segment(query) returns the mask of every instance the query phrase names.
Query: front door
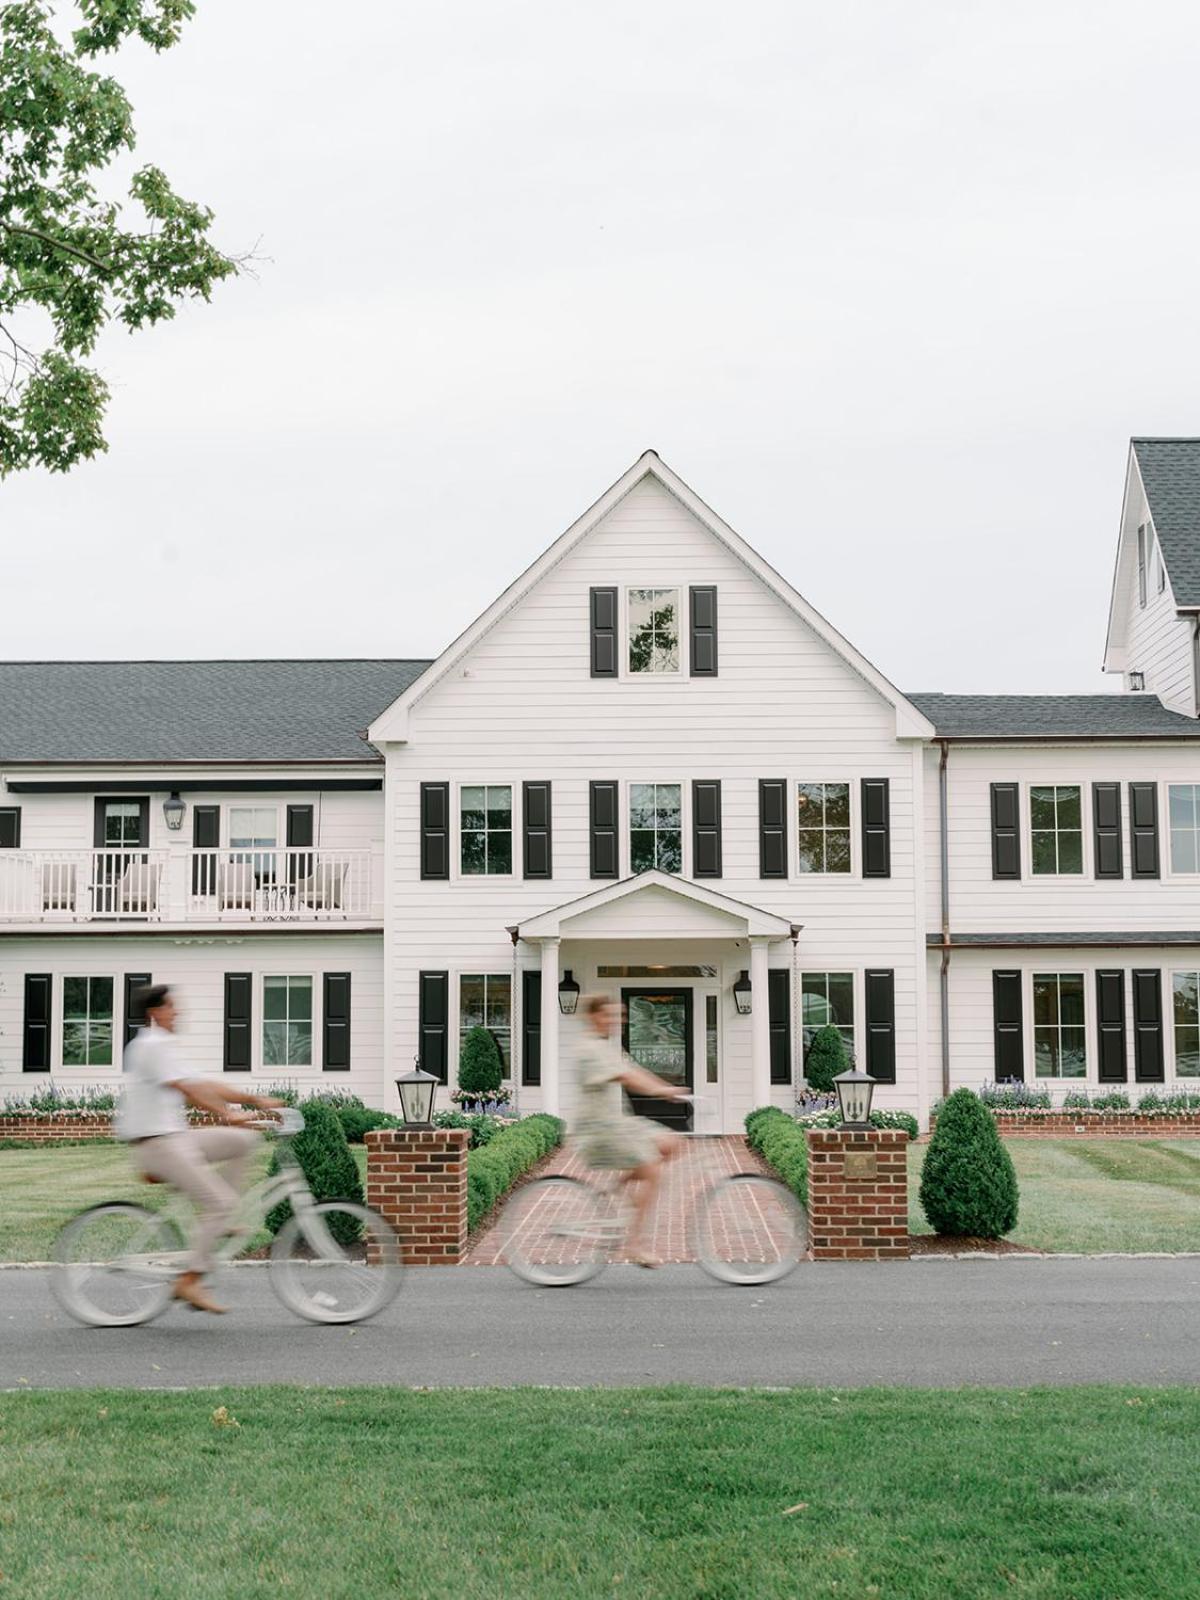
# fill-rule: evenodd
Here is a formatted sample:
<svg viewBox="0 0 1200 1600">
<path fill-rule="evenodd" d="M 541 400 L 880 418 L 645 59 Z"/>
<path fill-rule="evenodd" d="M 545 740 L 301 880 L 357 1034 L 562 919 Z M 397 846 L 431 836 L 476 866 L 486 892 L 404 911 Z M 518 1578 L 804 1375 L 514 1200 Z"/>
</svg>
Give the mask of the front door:
<svg viewBox="0 0 1200 1600">
<path fill-rule="evenodd" d="M 671 1083 L 692 1090 L 694 1084 L 693 1063 L 692 992 L 690 988 L 623 988 L 620 995 L 627 1014 L 623 1029 L 623 1048 L 633 1061 Z M 692 1127 L 692 1106 L 663 1098 L 630 1096 L 635 1112 L 653 1118 L 676 1130 L 687 1131 Z"/>
</svg>

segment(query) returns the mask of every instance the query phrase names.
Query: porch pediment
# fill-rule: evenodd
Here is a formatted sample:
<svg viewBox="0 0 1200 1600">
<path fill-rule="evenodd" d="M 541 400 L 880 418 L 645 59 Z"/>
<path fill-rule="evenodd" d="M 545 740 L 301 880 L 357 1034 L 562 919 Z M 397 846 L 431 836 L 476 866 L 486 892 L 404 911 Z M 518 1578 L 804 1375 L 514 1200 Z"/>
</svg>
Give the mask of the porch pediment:
<svg viewBox="0 0 1200 1600">
<path fill-rule="evenodd" d="M 792 935 L 790 920 L 680 877 L 653 870 L 597 889 L 591 893 L 542 912 L 519 925 L 519 937 L 536 941 L 551 938 L 757 938 L 780 939 Z"/>
</svg>

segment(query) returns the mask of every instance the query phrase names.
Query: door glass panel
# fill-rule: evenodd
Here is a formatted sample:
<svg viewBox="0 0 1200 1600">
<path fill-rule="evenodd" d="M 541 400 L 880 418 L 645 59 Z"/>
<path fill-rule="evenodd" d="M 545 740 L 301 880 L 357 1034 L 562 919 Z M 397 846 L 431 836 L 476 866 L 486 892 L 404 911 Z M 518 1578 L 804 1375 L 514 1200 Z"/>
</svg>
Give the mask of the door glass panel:
<svg viewBox="0 0 1200 1600">
<path fill-rule="evenodd" d="M 716 995 L 705 995 L 705 1033 L 706 1083 L 712 1085 L 718 1083 L 718 999 Z"/>
<path fill-rule="evenodd" d="M 671 1083 L 683 1085 L 689 1081 L 687 1054 L 687 1011 L 691 1001 L 691 991 L 662 991 L 664 992 L 631 995 L 627 998 L 628 1028 L 627 1052 L 634 1061 Z"/>
</svg>

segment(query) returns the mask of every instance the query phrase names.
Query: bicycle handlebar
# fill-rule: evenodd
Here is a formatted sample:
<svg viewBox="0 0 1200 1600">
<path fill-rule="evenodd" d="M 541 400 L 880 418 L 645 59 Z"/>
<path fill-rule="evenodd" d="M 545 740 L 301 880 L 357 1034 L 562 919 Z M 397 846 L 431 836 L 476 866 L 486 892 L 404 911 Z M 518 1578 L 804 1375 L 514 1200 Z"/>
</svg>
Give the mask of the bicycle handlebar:
<svg viewBox="0 0 1200 1600">
<path fill-rule="evenodd" d="M 278 1115 L 256 1119 L 241 1125 L 274 1132 L 282 1136 L 291 1136 L 303 1131 L 305 1124 L 304 1115 L 296 1108 L 284 1107 L 279 1110 Z"/>
</svg>

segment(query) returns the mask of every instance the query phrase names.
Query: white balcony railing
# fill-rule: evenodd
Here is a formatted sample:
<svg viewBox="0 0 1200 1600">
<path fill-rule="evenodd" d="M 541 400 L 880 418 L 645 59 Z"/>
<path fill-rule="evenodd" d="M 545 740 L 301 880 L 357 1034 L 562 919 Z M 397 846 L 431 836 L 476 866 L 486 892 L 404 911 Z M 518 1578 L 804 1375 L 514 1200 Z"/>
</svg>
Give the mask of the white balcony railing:
<svg viewBox="0 0 1200 1600">
<path fill-rule="evenodd" d="M 191 923 L 204 922 L 311 922 L 380 920 L 373 888 L 373 858 L 370 849 L 321 849 L 158 851 L 154 850 L 0 851 L 0 922 L 72 923 L 98 921 Z"/>
</svg>

